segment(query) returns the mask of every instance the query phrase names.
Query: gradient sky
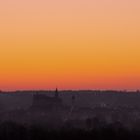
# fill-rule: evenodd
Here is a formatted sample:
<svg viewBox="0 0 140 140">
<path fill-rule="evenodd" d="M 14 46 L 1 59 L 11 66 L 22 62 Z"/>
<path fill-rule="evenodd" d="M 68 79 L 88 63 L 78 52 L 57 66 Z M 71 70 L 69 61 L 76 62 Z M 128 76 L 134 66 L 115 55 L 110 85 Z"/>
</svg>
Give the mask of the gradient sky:
<svg viewBox="0 0 140 140">
<path fill-rule="evenodd" d="M 1 0 L 0 3 L 0 89 L 5 90 L 28 89 L 54 89 L 56 86 L 61 89 L 127 89 L 129 90 L 140 89 L 140 0 Z"/>
</svg>

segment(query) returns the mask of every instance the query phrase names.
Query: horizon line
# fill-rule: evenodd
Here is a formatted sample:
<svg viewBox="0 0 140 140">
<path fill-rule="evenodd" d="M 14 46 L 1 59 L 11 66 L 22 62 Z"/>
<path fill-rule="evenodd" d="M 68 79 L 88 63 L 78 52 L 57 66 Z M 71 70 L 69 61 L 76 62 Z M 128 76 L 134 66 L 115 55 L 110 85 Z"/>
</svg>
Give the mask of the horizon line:
<svg viewBox="0 0 140 140">
<path fill-rule="evenodd" d="M 63 89 L 59 88 L 61 89 L 57 88 L 59 92 L 60 91 L 99 91 L 103 92 L 104 91 L 108 91 L 123 92 L 140 92 L 140 89 L 136 89 L 132 90 L 128 89 Z M 38 91 L 54 91 L 57 89 L 55 88 L 53 89 L 22 89 L 8 90 L 0 90 L 0 94 L 2 92 L 26 92 L 33 91 L 31 92 Z"/>
</svg>

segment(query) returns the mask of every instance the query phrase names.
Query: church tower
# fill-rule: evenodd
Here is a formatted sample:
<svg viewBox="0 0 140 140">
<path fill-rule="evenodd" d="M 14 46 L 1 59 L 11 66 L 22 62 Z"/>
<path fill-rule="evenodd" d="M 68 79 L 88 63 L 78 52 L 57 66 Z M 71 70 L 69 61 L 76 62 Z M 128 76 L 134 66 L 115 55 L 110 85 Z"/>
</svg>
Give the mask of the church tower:
<svg viewBox="0 0 140 140">
<path fill-rule="evenodd" d="M 57 88 L 56 87 L 55 94 L 55 98 L 59 98 L 59 93 Z"/>
<path fill-rule="evenodd" d="M 76 98 L 74 94 L 72 97 L 72 106 L 76 105 L 75 104 L 75 100 Z"/>
</svg>

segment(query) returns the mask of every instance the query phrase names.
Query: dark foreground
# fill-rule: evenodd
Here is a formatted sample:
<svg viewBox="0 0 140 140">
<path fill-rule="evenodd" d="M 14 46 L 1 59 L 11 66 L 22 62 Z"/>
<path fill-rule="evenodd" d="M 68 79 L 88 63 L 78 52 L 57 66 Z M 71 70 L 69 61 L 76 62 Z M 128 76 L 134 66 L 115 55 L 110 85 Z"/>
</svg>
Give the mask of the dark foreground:
<svg viewBox="0 0 140 140">
<path fill-rule="evenodd" d="M 83 129 L 67 128 L 55 129 L 51 129 L 46 126 L 32 125 L 29 126 L 15 123 L 11 122 L 4 122 L 0 124 L 0 140 L 57 140 L 59 139 L 64 140 L 62 139 L 69 140 L 75 139 L 80 140 L 102 140 L 106 139 L 111 140 L 139 140 L 140 138 L 140 131 L 139 129 L 135 130 L 128 130 L 124 128 L 120 127 L 112 126 L 112 125 L 101 128 Z"/>
</svg>

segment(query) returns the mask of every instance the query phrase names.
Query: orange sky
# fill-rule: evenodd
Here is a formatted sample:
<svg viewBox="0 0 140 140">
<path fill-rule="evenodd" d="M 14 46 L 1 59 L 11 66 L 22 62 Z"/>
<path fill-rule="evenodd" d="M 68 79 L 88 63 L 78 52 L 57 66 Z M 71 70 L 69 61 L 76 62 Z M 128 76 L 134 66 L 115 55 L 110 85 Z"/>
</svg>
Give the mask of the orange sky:
<svg viewBox="0 0 140 140">
<path fill-rule="evenodd" d="M 140 0 L 68 0 L 26 0 L 22 1 L 16 0 L 5 0 L 0 2 L 0 89 L 5 90 L 28 89 L 53 89 L 57 86 L 61 89 L 127 89 L 131 90 L 136 89 L 140 89 L 140 11 Z"/>
</svg>

